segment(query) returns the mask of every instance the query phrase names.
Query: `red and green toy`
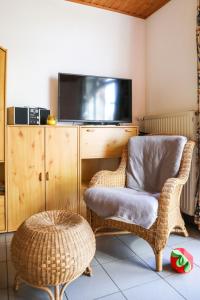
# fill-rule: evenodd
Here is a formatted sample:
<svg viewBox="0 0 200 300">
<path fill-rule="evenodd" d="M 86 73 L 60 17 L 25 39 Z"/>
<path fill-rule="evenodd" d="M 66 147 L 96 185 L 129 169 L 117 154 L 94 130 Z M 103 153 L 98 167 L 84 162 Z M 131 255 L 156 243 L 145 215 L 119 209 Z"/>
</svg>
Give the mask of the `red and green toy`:
<svg viewBox="0 0 200 300">
<path fill-rule="evenodd" d="M 187 251 L 183 248 L 177 248 L 173 250 L 172 249 L 171 256 L 171 267 L 177 272 L 182 273 L 186 273 L 190 272 L 193 268 L 193 256 Z"/>
</svg>

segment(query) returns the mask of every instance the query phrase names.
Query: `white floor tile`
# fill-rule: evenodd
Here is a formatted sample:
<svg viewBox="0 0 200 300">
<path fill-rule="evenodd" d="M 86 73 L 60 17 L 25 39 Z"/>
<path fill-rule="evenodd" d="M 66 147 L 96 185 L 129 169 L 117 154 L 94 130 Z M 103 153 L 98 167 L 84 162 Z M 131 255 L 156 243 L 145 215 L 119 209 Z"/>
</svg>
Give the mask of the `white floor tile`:
<svg viewBox="0 0 200 300">
<path fill-rule="evenodd" d="M 177 244 L 189 243 L 197 240 L 197 237 L 192 236 L 186 237 L 179 235 L 171 234 L 168 240 L 167 246 L 171 247 L 175 247 L 173 246 Z M 200 241 L 200 238 L 199 239 Z"/>
<path fill-rule="evenodd" d="M 172 235 L 169 240 L 168 247 L 165 248 L 163 261 L 164 267 L 164 271 L 159 273 L 154 272 L 155 264 L 154 254 L 148 243 L 136 236 L 129 235 L 114 237 L 99 237 L 97 240 L 97 253 L 91 264 L 94 276 L 90 277 L 82 276 L 69 285 L 66 291 L 67 297 L 63 300 L 92 300 L 96 299 L 109 300 L 122 300 L 126 299 L 143 300 L 158 300 L 163 300 L 167 299 L 179 300 L 183 298 L 179 294 L 183 295 L 184 299 L 191 300 L 200 300 L 200 285 L 198 288 L 198 283 L 200 276 L 200 232 L 193 228 L 189 228 L 190 237 L 186 238 L 176 235 Z M 9 252 L 13 233 L 7 234 L 0 234 L 0 300 L 8 300 L 6 285 L 10 286 L 9 292 L 10 296 L 9 300 L 49 300 L 48 295 L 45 293 L 26 285 L 22 285 L 18 292 L 14 293 L 12 289 L 15 275 L 15 271 L 10 260 L 10 256 Z M 176 247 L 184 247 L 194 256 L 194 260 L 197 265 L 191 273 L 184 275 L 174 273 L 171 269 L 170 264 L 170 256 L 171 250 Z M 7 266 L 5 254 L 5 246 L 7 246 Z M 175 288 L 170 287 L 165 281 L 166 281 Z M 7 281 L 7 267 L 8 269 L 8 284 Z M 120 288 L 124 292 L 119 292 Z"/>
<path fill-rule="evenodd" d="M 14 232 L 9 232 L 11 233 L 7 233 L 5 234 L 6 238 L 6 243 L 9 244 L 10 244 L 14 235 Z"/>
<path fill-rule="evenodd" d="M 91 267 L 93 267 L 97 265 L 99 265 L 99 263 L 95 257 L 94 257 L 91 263 Z"/>
<path fill-rule="evenodd" d="M 164 280 L 160 279 L 137 287 L 129 289 L 123 292 L 127 299 L 128 300 L 155 300 L 183 300 L 184 298 L 178 294 L 175 290 L 168 285 Z"/>
<path fill-rule="evenodd" d="M 102 298 L 98 298 L 98 300 L 125 300 L 126 299 L 120 291 L 119 293 L 115 293 L 111 295 L 106 296 Z"/>
<path fill-rule="evenodd" d="M 158 273 L 161 277 L 165 278 L 166 277 L 174 274 L 174 272 L 171 267 L 170 260 L 171 253 L 172 249 L 168 247 L 166 247 L 163 251 L 163 269 L 162 271 Z M 145 253 L 143 252 L 138 255 L 141 259 L 145 261 L 151 268 L 152 270 L 156 271 L 156 265 L 155 256 L 152 249 L 149 254 L 149 251 L 148 251 Z"/>
<path fill-rule="evenodd" d="M 158 274 L 150 269 L 134 256 L 135 257 L 128 258 L 125 260 L 119 260 L 108 263 L 103 265 L 103 266 L 112 279 L 121 290 L 123 290 L 134 286 L 155 280 L 159 278 Z"/>
<path fill-rule="evenodd" d="M 119 290 L 106 273 L 102 268 L 101 266 L 95 266 L 93 269 L 93 275 L 92 277 L 82 276 L 77 279 L 68 286 L 66 290 L 66 294 L 69 300 L 91 300 L 105 296 L 109 294 L 117 292 Z"/>
<path fill-rule="evenodd" d="M 11 247 L 11 243 L 14 233 L 7 233 L 5 236 L 6 240 L 7 252 L 7 260 L 10 261 L 11 259 L 11 252 L 10 254 Z"/>
<path fill-rule="evenodd" d="M 3 300 L 8 300 L 8 293 L 7 289 L 0 289 L 0 299 Z"/>
<path fill-rule="evenodd" d="M 17 292 L 14 292 L 13 289 L 10 288 L 9 291 L 9 300 L 37 300 L 48 300 L 50 299 L 47 293 L 46 292 L 39 289 L 33 288 L 27 285 L 23 284 L 22 284 Z M 67 300 L 66 296 L 64 294 L 63 299 L 63 300 Z"/>
<path fill-rule="evenodd" d="M 129 234 L 127 235 L 119 236 L 118 238 L 126 244 L 132 251 L 138 255 L 140 255 L 142 253 L 147 253 L 147 252 L 151 254 L 152 253 L 152 249 L 150 245 L 144 240 L 138 237 L 131 234 Z"/>
<path fill-rule="evenodd" d="M 182 236 L 176 235 L 171 235 L 169 239 L 168 246 L 170 243 L 170 246 L 165 247 L 164 251 L 163 252 L 163 271 L 159 273 L 161 277 L 166 277 L 174 274 L 174 272 L 171 268 L 170 263 L 170 256 L 172 249 L 179 247 L 181 247 L 185 248 L 194 256 L 194 260 L 196 264 L 200 266 L 200 239 L 196 236 L 186 238 Z M 144 240 L 135 236 L 129 234 L 124 236 L 119 237 L 127 246 L 131 248 L 133 252 L 134 252 L 143 260 L 153 269 L 155 270 L 155 257 L 152 249 L 148 243 Z"/>
<path fill-rule="evenodd" d="M 0 262 L 6 261 L 6 243 L 5 234 L 0 234 Z"/>
<path fill-rule="evenodd" d="M 172 286 L 182 295 L 188 300 L 199 300 L 200 298 L 200 286 L 199 282 L 200 276 L 200 268 L 199 268 L 195 266 L 193 270 L 190 273 L 186 274 L 177 274 L 166 278 L 165 280 Z"/>
<path fill-rule="evenodd" d="M 0 246 L 3 245 L 7 244 L 6 243 L 5 236 L 4 232 L 3 234 L 0 234 Z"/>
<path fill-rule="evenodd" d="M 0 289 L 6 289 L 7 287 L 7 267 L 6 262 L 0 262 Z"/>
<path fill-rule="evenodd" d="M 0 262 L 5 262 L 6 260 L 6 245 L 4 244 L 5 245 L 1 244 L 0 245 Z"/>
<path fill-rule="evenodd" d="M 102 264 L 118 259 L 124 259 L 124 258 L 133 256 L 134 254 L 128 247 L 117 238 L 115 237 L 105 236 L 103 237 L 98 237 L 97 240 L 97 248 L 95 256 L 98 261 Z"/>
<path fill-rule="evenodd" d="M 9 261 L 7 262 L 8 274 L 8 286 L 11 288 L 13 288 L 14 282 L 15 277 L 16 273 L 15 269 L 11 261 Z"/>
</svg>

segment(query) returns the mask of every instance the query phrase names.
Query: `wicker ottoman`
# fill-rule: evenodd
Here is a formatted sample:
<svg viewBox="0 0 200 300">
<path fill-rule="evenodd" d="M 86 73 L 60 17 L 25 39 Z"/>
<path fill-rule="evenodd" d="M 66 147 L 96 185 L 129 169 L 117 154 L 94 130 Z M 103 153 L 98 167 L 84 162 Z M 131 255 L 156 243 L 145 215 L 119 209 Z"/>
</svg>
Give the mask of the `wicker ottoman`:
<svg viewBox="0 0 200 300">
<path fill-rule="evenodd" d="M 68 284 L 78 277 L 85 271 L 90 275 L 90 264 L 95 252 L 95 238 L 91 228 L 88 223 L 84 218 L 77 214 L 62 210 L 60 211 L 47 211 L 33 215 L 22 224 L 14 235 L 11 246 L 11 255 L 14 266 L 17 272 L 15 287 L 17 289 L 21 280 L 32 286 L 46 291 L 51 299 L 61 300 L 65 289 Z M 54 296 L 51 290 L 48 286 L 54 286 Z"/>
</svg>

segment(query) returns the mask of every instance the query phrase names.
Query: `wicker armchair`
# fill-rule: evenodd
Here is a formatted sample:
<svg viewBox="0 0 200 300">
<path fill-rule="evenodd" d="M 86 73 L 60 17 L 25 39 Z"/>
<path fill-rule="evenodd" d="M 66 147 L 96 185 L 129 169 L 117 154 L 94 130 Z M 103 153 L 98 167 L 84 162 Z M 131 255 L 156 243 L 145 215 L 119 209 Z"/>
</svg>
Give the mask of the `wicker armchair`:
<svg viewBox="0 0 200 300">
<path fill-rule="evenodd" d="M 162 252 L 166 245 L 170 233 L 174 232 L 183 234 L 184 236 L 188 236 L 186 228 L 180 212 L 180 197 L 183 185 L 186 183 L 188 178 L 191 164 L 193 150 L 195 143 L 192 141 L 188 141 L 185 145 L 181 160 L 181 163 L 177 177 L 167 179 L 162 189 L 158 202 L 158 217 L 152 226 L 148 230 L 138 225 L 126 223 L 122 221 L 107 219 L 98 216 L 92 211 L 88 209 L 88 219 L 95 234 L 98 235 L 99 230 L 111 228 L 116 228 L 121 231 L 129 232 L 137 235 L 147 241 L 154 251 L 156 262 L 156 271 L 162 271 Z M 100 171 L 94 175 L 90 182 L 90 187 L 125 187 L 125 183 L 126 177 L 125 173 L 127 162 L 127 146 L 123 152 L 120 164 L 116 171 Z"/>
</svg>

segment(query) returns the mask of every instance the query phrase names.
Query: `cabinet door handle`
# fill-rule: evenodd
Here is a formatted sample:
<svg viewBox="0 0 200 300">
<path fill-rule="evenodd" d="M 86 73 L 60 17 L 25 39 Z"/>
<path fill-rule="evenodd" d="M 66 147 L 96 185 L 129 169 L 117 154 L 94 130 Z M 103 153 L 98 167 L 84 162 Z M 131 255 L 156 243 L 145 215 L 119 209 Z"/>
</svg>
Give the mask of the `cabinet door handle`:
<svg viewBox="0 0 200 300">
<path fill-rule="evenodd" d="M 49 172 L 46 172 L 46 181 L 49 181 Z"/>
<path fill-rule="evenodd" d="M 96 130 L 92 129 L 88 129 L 85 131 L 90 132 L 94 132 Z"/>
<path fill-rule="evenodd" d="M 135 132 L 133 130 L 125 129 L 125 132 L 130 132 L 128 133 L 133 132 Z"/>
<path fill-rule="evenodd" d="M 42 172 L 40 172 L 39 175 L 39 181 L 42 181 Z"/>
</svg>

